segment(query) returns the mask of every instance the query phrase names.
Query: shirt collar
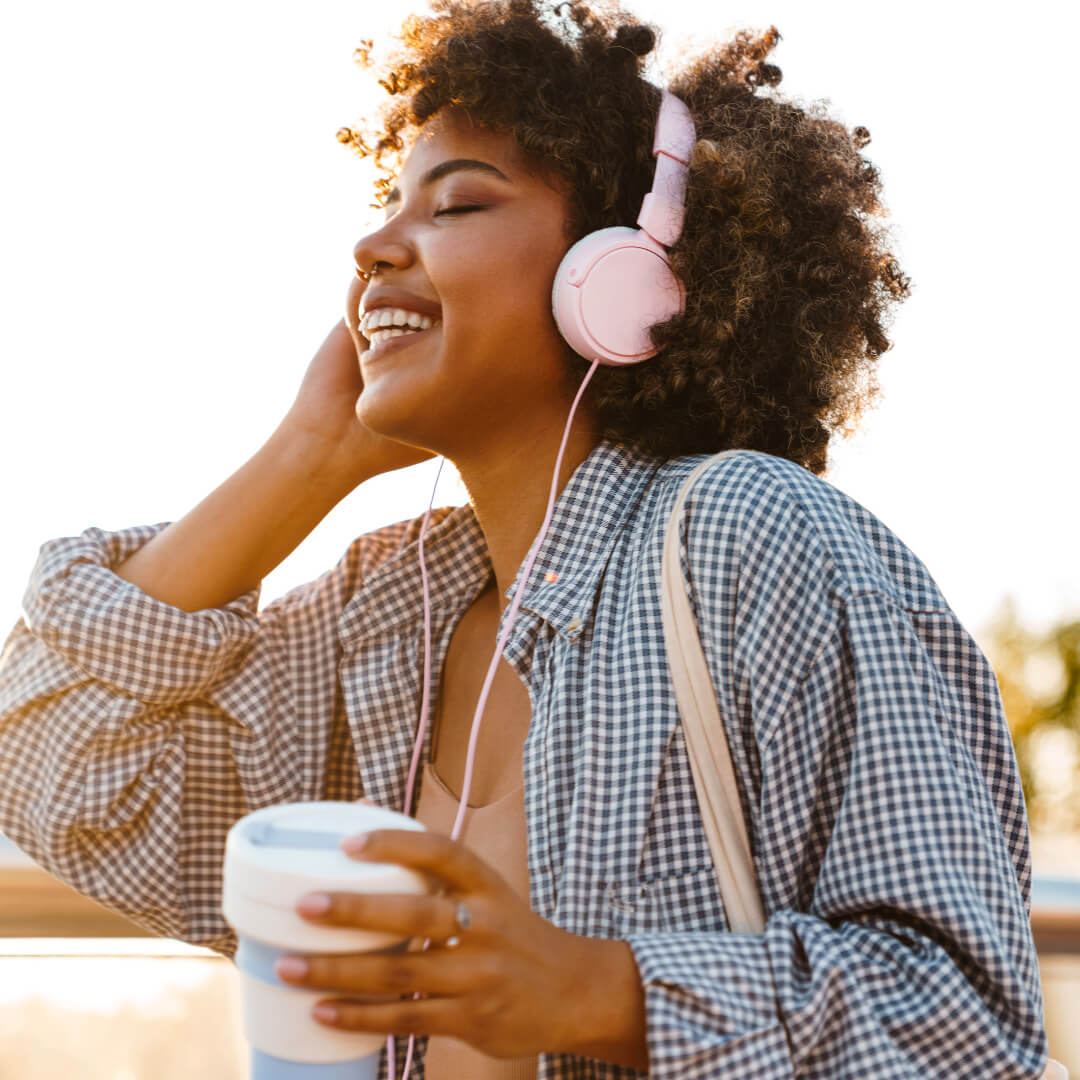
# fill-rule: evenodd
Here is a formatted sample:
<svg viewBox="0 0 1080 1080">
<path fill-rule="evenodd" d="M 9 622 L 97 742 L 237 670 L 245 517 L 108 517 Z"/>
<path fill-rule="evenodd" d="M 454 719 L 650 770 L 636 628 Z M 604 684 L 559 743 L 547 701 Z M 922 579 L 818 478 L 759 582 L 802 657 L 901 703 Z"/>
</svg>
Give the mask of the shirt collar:
<svg viewBox="0 0 1080 1080">
<path fill-rule="evenodd" d="M 520 607 L 546 620 L 558 634 L 571 641 L 578 639 L 592 615 L 594 597 L 618 537 L 663 460 L 602 439 L 575 471 L 555 501 L 550 524 L 525 584 Z M 500 636 L 528 560 L 526 555 L 504 597 L 512 603 L 503 612 L 499 630 Z"/>
<path fill-rule="evenodd" d="M 395 636 L 408 632 L 424 619 L 423 581 L 419 558 L 419 538 L 423 515 L 408 522 L 397 551 L 366 576 L 346 605 L 339 621 L 339 640 L 346 655 L 367 639 L 379 636 Z M 432 610 L 459 609 L 476 596 L 493 573 L 483 534 L 470 506 L 433 509 L 424 539 L 424 559 Z"/>
<path fill-rule="evenodd" d="M 616 540 L 663 459 L 602 439 L 578 466 L 556 499 L 549 526 L 525 585 L 520 608 L 535 613 L 568 641 L 578 639 L 592 615 L 593 599 Z M 421 517 L 410 522 L 398 551 L 367 578 L 348 603 L 340 619 L 339 632 L 343 647 L 369 634 L 402 632 L 423 622 L 424 605 L 418 546 Z M 423 540 L 431 606 L 456 609 L 474 599 L 493 573 L 484 535 L 470 505 L 451 508 L 429 528 Z M 500 620 L 500 636 L 528 558 L 527 553 L 505 595 L 509 603 Z"/>
</svg>

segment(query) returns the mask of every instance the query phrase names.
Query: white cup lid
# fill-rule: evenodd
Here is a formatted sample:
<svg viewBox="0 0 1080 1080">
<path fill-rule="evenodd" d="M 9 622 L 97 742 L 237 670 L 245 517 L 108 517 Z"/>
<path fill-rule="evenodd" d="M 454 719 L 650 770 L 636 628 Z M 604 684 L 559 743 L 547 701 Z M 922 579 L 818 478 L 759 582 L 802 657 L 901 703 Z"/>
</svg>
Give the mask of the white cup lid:
<svg viewBox="0 0 1080 1080">
<path fill-rule="evenodd" d="M 310 891 L 335 891 L 384 892 L 421 894 L 429 891 L 428 880 L 418 872 L 396 864 L 364 861 L 348 856 L 339 846 L 344 838 L 375 829 L 403 829 L 424 832 L 423 824 L 401 813 L 367 804 L 339 801 L 316 801 L 282 804 L 257 810 L 238 820 L 228 831 L 225 852 L 223 889 L 226 899 L 242 897 L 249 902 L 293 910 L 298 899 Z"/>
</svg>

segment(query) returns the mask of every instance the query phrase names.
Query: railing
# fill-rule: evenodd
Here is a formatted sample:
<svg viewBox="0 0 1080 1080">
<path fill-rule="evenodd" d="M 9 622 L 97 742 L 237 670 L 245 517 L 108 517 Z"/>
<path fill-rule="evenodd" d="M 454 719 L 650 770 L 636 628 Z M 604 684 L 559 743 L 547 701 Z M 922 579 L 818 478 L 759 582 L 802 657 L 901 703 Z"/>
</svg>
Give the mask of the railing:
<svg viewBox="0 0 1080 1080">
<path fill-rule="evenodd" d="M 127 919 L 80 894 L 43 869 L 5 837 L 0 836 L 0 938 L 148 938 L 161 942 L 173 940 L 160 938 Z M 1032 886 L 1031 926 L 1038 953 L 1080 956 L 1080 876 L 1057 876 L 1035 873 Z M 209 950 L 197 950 L 210 956 Z"/>
<path fill-rule="evenodd" d="M 5 837 L 0 836 L 0 937 L 19 938 L 76 938 L 141 937 L 156 939 L 155 935 L 82 895 L 46 871 Z"/>
<path fill-rule="evenodd" d="M 1080 956 L 1080 877 L 1069 877 L 1034 874 L 1032 884 L 1031 927 L 1036 948 L 1039 953 L 1065 954 Z"/>
<path fill-rule="evenodd" d="M 10 965 L 31 958 L 52 959 L 66 957 L 90 962 L 118 963 L 124 958 L 143 958 L 209 961 L 206 970 L 218 970 L 216 994 L 236 993 L 231 966 L 216 952 L 152 934 L 60 882 L 4 838 L 0 836 L 0 958 Z M 1032 886 L 1031 925 L 1042 977 L 1046 1026 L 1052 1056 L 1064 1062 L 1072 1076 L 1080 1080 L 1080 1029 L 1075 1021 L 1080 1015 L 1080 878 L 1035 873 Z M 234 1017 L 219 1034 L 222 1041 L 215 1051 L 222 1055 L 239 1052 L 229 1039 L 240 1022 Z M 244 1070 L 238 1065 L 232 1072 L 220 1071 L 221 1076 L 241 1076 Z M 225 1010 L 232 998 L 225 996 L 217 1011 Z"/>
</svg>

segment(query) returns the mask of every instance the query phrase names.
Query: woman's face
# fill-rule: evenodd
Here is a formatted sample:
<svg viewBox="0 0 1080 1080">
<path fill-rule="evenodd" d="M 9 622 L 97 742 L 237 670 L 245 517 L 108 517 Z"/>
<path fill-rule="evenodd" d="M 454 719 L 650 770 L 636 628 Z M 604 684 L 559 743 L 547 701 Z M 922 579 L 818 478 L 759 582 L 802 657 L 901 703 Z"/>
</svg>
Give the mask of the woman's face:
<svg viewBox="0 0 1080 1080">
<path fill-rule="evenodd" d="M 355 244 L 355 265 L 364 272 L 379 264 L 368 283 L 357 279 L 349 289 L 346 321 L 358 349 L 364 387 L 356 406 L 357 416 L 378 433 L 458 459 L 501 446 L 506 438 L 525 440 L 531 431 L 548 431 L 557 418 L 561 432 L 577 387 L 570 384 L 565 361 L 566 347 L 551 313 L 551 292 L 556 268 L 570 245 L 564 234 L 569 206 L 563 194 L 526 166 L 511 137 L 476 128 L 461 110 L 444 109 L 424 125 L 410 150 L 386 206 L 384 223 Z M 389 347 L 368 348 L 358 329 L 365 305 L 385 289 L 400 289 L 437 306 L 441 322 L 425 332 L 392 339 Z M 483 162 L 486 168 L 445 168 L 450 162 Z M 436 179 L 427 174 L 436 167 L 443 167 Z"/>
</svg>

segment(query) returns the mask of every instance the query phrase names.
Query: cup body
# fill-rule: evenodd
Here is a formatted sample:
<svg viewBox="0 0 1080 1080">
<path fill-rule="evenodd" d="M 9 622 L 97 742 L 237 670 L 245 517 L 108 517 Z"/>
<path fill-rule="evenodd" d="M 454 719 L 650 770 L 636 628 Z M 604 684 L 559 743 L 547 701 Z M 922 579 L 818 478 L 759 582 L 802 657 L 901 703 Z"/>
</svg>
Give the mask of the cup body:
<svg viewBox="0 0 1080 1080">
<path fill-rule="evenodd" d="M 345 837 L 380 828 L 423 830 L 424 826 L 408 816 L 362 803 L 322 801 L 284 804 L 260 809 L 235 822 L 226 840 L 223 886 L 223 915 L 239 939 L 235 962 L 241 974 L 243 1031 L 252 1048 L 252 1080 L 375 1080 L 385 1034 L 342 1031 L 319 1023 L 310 1015 L 314 1005 L 334 992 L 296 987 L 278 978 L 273 967 L 281 956 L 405 950 L 409 938 L 360 928 L 323 926 L 304 919 L 295 909 L 300 898 L 312 891 L 418 893 L 429 892 L 428 882 L 420 873 L 388 863 L 370 863 L 350 858 L 339 847 Z"/>
</svg>

